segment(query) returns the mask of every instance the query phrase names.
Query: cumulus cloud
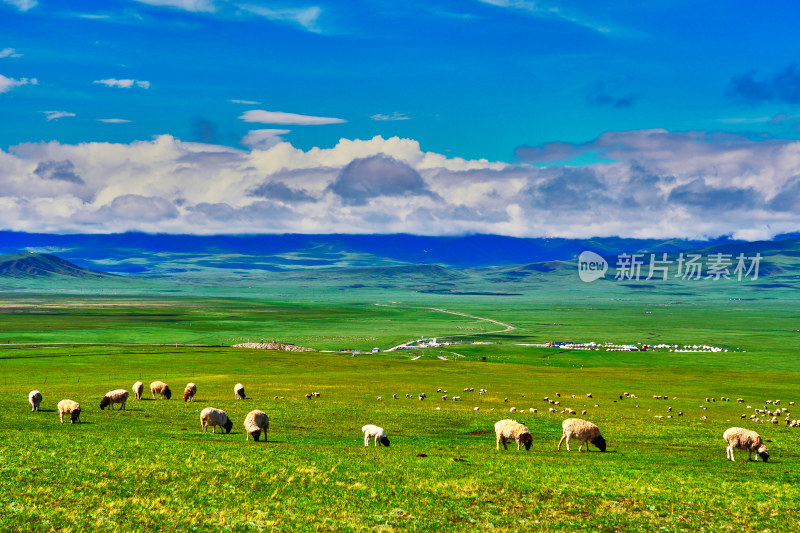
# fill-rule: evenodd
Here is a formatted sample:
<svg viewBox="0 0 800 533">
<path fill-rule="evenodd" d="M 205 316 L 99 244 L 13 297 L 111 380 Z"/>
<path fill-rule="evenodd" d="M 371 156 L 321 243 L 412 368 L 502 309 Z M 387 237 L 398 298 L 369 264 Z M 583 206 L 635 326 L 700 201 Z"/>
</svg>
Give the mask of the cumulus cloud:
<svg viewBox="0 0 800 533">
<path fill-rule="evenodd" d="M 45 113 L 47 121 L 57 120 L 61 118 L 75 117 L 77 114 L 65 111 L 41 111 L 41 113 Z"/>
<path fill-rule="evenodd" d="M 345 205 L 365 205 L 370 199 L 380 196 L 416 196 L 423 195 L 433 197 L 437 196 L 429 190 L 425 182 L 417 171 L 407 164 L 385 155 L 378 155 L 367 158 L 355 159 L 343 168 L 334 182 L 330 184 L 329 190 L 339 196 Z"/>
<path fill-rule="evenodd" d="M 250 193 L 253 196 L 263 197 L 286 203 L 313 202 L 317 200 L 309 195 L 305 190 L 292 188 L 282 181 L 268 181 L 253 189 Z"/>
<path fill-rule="evenodd" d="M 68 160 L 63 161 L 44 161 L 39 163 L 33 173 L 43 179 L 50 180 L 58 180 L 70 182 L 81 185 L 85 184 L 81 177 L 76 173 L 74 164 Z"/>
<path fill-rule="evenodd" d="M 241 145 L 254 149 L 268 149 L 282 142 L 285 142 L 282 136 L 290 133 L 290 130 L 284 129 L 260 129 L 256 130 L 250 130 L 240 141 Z"/>
<path fill-rule="evenodd" d="M 330 233 L 407 233 L 428 234 L 498 233 L 503 235 L 577 237 L 610 236 L 666 238 L 734 235 L 740 238 L 763 238 L 800 229 L 800 141 L 775 139 L 753 140 L 745 136 L 705 132 L 670 132 L 663 129 L 606 133 L 585 143 L 532 147 L 519 151 L 521 161 L 527 153 L 537 158 L 555 153 L 597 154 L 599 163 L 580 166 L 561 164 L 537 166 L 462 159 L 422 150 L 417 141 L 395 137 L 360 140 L 341 139 L 334 147 L 301 150 L 284 141 L 262 149 L 245 150 L 203 142 L 186 142 L 167 135 L 127 144 L 103 143 L 62 144 L 58 142 L 23 143 L 0 151 L 0 228 L 22 231 L 79 232 L 255 233 L 262 232 Z"/>
<path fill-rule="evenodd" d="M 0 94 L 7 92 L 17 87 L 27 85 L 37 85 L 39 81 L 35 78 L 24 78 L 16 79 L 7 77 L 0 74 Z"/>
<path fill-rule="evenodd" d="M 756 78 L 756 73 L 753 71 L 733 76 L 727 88 L 727 94 L 733 98 L 749 104 L 758 104 L 766 102 L 780 102 L 790 104 L 800 103 L 800 68 L 794 62 L 775 73 L 760 80 Z"/>
<path fill-rule="evenodd" d="M 292 125 L 322 125 L 342 123 L 347 121 L 338 118 L 311 116 L 291 113 L 260 110 L 249 110 L 239 117 L 242 121 L 269 124 Z"/>
<path fill-rule="evenodd" d="M 127 79 L 118 79 L 110 78 L 106 79 L 96 80 L 92 83 L 100 84 L 111 87 L 127 89 L 135 86 L 144 89 L 150 89 L 150 81 Z"/>
</svg>

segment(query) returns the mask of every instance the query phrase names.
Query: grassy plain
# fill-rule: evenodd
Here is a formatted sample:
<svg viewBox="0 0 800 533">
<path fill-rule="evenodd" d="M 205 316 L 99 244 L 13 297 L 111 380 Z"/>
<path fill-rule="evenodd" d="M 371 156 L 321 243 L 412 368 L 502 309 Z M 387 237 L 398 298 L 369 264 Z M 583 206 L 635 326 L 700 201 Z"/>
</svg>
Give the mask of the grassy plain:
<svg viewBox="0 0 800 533">
<path fill-rule="evenodd" d="M 0 531 L 212 530 L 363 531 L 478 529 L 564 531 L 800 531 L 800 429 L 757 424 L 739 418 L 753 410 L 719 397 L 744 398 L 753 407 L 763 407 L 765 400 L 799 401 L 797 356 L 800 315 L 789 299 L 757 294 L 735 301 L 722 288 L 691 298 L 619 288 L 619 294 L 601 290 L 530 298 L 363 292 L 357 298 L 279 299 L 203 297 L 3 295 L 0 351 Z M 223 347 L 239 340 L 273 338 L 321 349 L 388 347 L 420 336 L 459 335 L 496 342 L 369 355 L 270 352 Z M 555 452 L 564 415 L 548 414 L 544 398 L 558 392 L 563 406 L 589 411 L 585 417 L 599 424 L 610 445 L 608 453 Z M 576 352 L 517 345 L 547 340 L 714 344 L 733 350 L 717 354 Z M 166 380 L 176 391 L 173 401 L 130 400 L 128 411 L 99 411 L 102 393 L 138 381 Z M 740 451 L 734 464 L 726 461 L 722 431 L 737 424 L 756 429 L 769 441 L 770 463 L 749 463 Z M 528 424 L 535 438 L 531 451 L 495 451 L 493 422 L 511 416 Z M 201 433 L 198 412 L 209 405 L 225 409 L 235 422 L 231 435 Z M 269 443 L 244 442 L 243 415 L 258 407 L 271 416 Z M 391 448 L 364 448 L 359 427 L 367 422 L 383 426 L 392 441 Z M 83 404 L 82 424 L 59 424 L 55 404 L 66 396 Z M 442 308 L 511 323 L 518 329 L 503 334 L 475 335 L 502 328 L 488 322 L 426 309 Z M 35 387 L 44 393 L 43 412 L 31 413 L 25 397 Z M 189 380 L 198 384 L 197 401 L 186 405 L 177 397 Z M 231 387 L 244 382 L 249 400 L 235 403 Z M 464 398 L 462 402 L 441 401 L 438 387 Z M 131 346 L 52 345 L 56 343 L 139 343 Z M 466 387 L 489 389 L 485 396 L 462 391 Z M 508 414 L 510 406 L 539 412 Z M 313 390 L 322 394 L 315 402 L 303 396 Z M 404 397 L 427 392 L 425 402 Z M 176 343 L 210 346 L 146 346 Z M 639 399 L 618 399 L 627 390 Z"/>
</svg>

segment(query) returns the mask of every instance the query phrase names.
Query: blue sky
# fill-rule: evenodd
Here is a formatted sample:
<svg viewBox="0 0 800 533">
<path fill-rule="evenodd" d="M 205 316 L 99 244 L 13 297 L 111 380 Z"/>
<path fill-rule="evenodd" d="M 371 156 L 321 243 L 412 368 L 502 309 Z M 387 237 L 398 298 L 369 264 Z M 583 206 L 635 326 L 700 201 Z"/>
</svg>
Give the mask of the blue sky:
<svg viewBox="0 0 800 533">
<path fill-rule="evenodd" d="M 720 162 L 748 152 L 751 165 L 772 165 L 774 151 L 790 152 L 800 135 L 800 69 L 795 25 L 800 8 L 790 2 L 543 2 L 524 0 L 273 2 L 238 0 L 130 0 L 92 1 L 0 0 L 0 148 L 7 160 L 0 195 L 26 222 L 0 219 L 3 228 L 52 231 L 193 230 L 186 218 L 202 205 L 225 204 L 239 221 L 253 217 L 240 211 L 268 201 L 300 218 L 303 224 L 235 224 L 236 231 L 318 231 L 323 228 L 450 233 L 481 231 L 520 235 L 636 234 L 619 220 L 612 226 L 552 224 L 531 214 L 554 190 L 569 198 L 624 201 L 617 188 L 636 174 L 659 176 L 652 200 L 678 207 L 687 222 L 666 231 L 673 236 L 711 236 L 717 234 L 763 237 L 797 226 L 797 221 L 777 210 L 800 194 L 791 159 L 755 178 L 746 160 L 723 175 Z M 177 161 L 188 153 L 229 153 L 229 158 L 249 158 L 198 180 L 198 192 L 172 183 L 171 191 L 147 190 L 131 172 L 108 176 L 122 164 L 76 152 L 92 150 L 110 157 L 107 142 L 119 149 L 155 148 L 166 137 Z M 713 198 L 742 198 L 745 207 L 763 214 L 749 226 L 737 215 L 699 225 L 692 210 L 714 205 Z M 168 216 L 148 225 L 115 216 L 111 204 L 123 196 L 134 197 L 131 205 Z M 225 186 L 241 188 L 238 198 L 223 186 L 217 199 L 204 193 L 213 182 L 254 167 L 257 175 Z M 341 225 L 331 226 L 300 211 L 307 198 L 324 201 Z M 406 208 L 393 222 L 379 216 L 383 200 Z M 290 147 L 306 159 L 329 150 L 312 164 L 281 158 L 277 152 Z M 45 220 L 40 202 L 45 197 L 65 214 L 59 220 Z M 468 193 L 451 184 L 473 180 L 477 171 L 494 172 Z M 86 188 L 44 193 L 35 180 Z M 406 165 L 416 175 L 384 169 L 381 158 Z M 348 168 L 359 170 L 362 181 L 344 187 Z M 573 176 L 575 167 L 592 173 L 597 183 Z M 198 231 L 215 232 L 231 226 L 222 220 Z M 169 164 L 152 153 L 142 166 Z M 353 144 L 377 138 L 383 141 L 351 151 Z M 602 197 L 582 196 L 590 188 L 606 190 Z M 694 197 L 678 189 L 694 183 Z M 429 202 L 446 204 L 439 214 Z M 674 218 L 672 210 L 650 214 Z M 447 171 L 471 174 L 446 178 Z M 359 165 L 356 159 L 379 158 Z"/>
</svg>

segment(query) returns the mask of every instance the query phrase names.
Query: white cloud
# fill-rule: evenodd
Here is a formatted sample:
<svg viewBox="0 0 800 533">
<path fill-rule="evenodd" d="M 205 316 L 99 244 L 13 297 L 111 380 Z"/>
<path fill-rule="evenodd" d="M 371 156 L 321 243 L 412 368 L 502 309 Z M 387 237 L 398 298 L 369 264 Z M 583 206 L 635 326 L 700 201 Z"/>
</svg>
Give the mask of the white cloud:
<svg viewBox="0 0 800 533">
<path fill-rule="evenodd" d="M 1 50 L 0 51 L 0 58 L 17 58 L 22 57 L 22 54 L 18 53 L 15 49 L 11 48 L 6 48 Z"/>
<path fill-rule="evenodd" d="M 333 147 L 301 150 L 282 140 L 289 130 L 251 130 L 241 143 L 257 148 L 250 151 L 210 144 L 183 142 L 165 134 L 147 142 L 62 144 L 57 142 L 24 143 L 0 152 L 0 229 L 32 231 L 118 232 L 132 230 L 174 233 L 248 233 L 271 232 L 327 233 L 404 232 L 428 234 L 490 233 L 521 236 L 584 237 L 617 235 L 642 238 L 707 237 L 732 234 L 740 238 L 763 238 L 800 228 L 800 141 L 786 140 L 753 141 L 739 136 L 652 130 L 607 133 L 588 143 L 566 148 L 590 151 L 615 162 L 582 166 L 553 165 L 542 167 L 455 158 L 422 150 L 417 141 L 395 137 L 340 141 Z M 519 152 L 519 156 L 547 156 L 548 146 Z"/>
<path fill-rule="evenodd" d="M 38 0 L 1 0 L 5 3 L 11 5 L 15 7 L 21 11 L 27 11 L 38 5 Z"/>
<path fill-rule="evenodd" d="M 322 10 L 317 6 L 302 8 L 294 8 L 276 9 L 263 7 L 250 4 L 239 4 L 238 7 L 244 10 L 265 18 L 272 21 L 294 23 L 299 25 L 305 29 L 312 32 L 320 32 L 318 25 L 318 20 Z"/>
<path fill-rule="evenodd" d="M 130 123 L 132 121 L 131 120 L 116 118 L 108 118 L 106 119 L 97 119 L 97 121 L 105 123 L 114 124 Z"/>
<path fill-rule="evenodd" d="M 144 89 L 150 89 L 150 82 L 148 81 L 129 79 L 115 79 L 111 78 L 109 79 L 94 80 L 93 83 L 100 84 L 110 87 L 122 88 L 127 89 L 135 86 Z"/>
<path fill-rule="evenodd" d="M 248 105 L 260 105 L 261 103 L 262 102 L 247 100 L 231 99 L 230 102 L 232 103 Z"/>
<path fill-rule="evenodd" d="M 257 110 L 248 110 L 238 118 L 246 122 L 252 122 L 268 124 L 293 125 L 322 125 L 342 123 L 347 121 L 337 118 L 310 116 L 291 113 L 273 111 Z"/>
<path fill-rule="evenodd" d="M 240 144 L 253 149 L 260 149 L 262 150 L 270 148 L 280 143 L 286 141 L 281 137 L 291 132 L 290 130 L 282 129 L 260 129 L 256 130 L 251 130 L 240 140 Z"/>
<path fill-rule="evenodd" d="M 7 77 L 0 74 L 0 94 L 11 90 L 17 87 L 27 85 L 37 85 L 39 81 L 35 78 L 24 78 L 16 79 Z"/>
<path fill-rule="evenodd" d="M 383 114 L 376 114 L 371 116 L 370 118 L 375 121 L 397 121 L 410 120 L 410 117 L 402 113 L 397 112 L 393 112 L 393 113 L 389 115 Z"/>
<path fill-rule="evenodd" d="M 191 12 L 206 13 L 211 13 L 216 11 L 217 9 L 216 3 L 212 0 L 134 0 L 138 2 L 154 6 L 171 8 L 183 10 Z"/>
<path fill-rule="evenodd" d="M 57 120 L 61 118 L 72 117 L 76 117 L 75 113 L 64 111 L 41 111 L 41 113 L 45 113 L 47 121 Z"/>
</svg>

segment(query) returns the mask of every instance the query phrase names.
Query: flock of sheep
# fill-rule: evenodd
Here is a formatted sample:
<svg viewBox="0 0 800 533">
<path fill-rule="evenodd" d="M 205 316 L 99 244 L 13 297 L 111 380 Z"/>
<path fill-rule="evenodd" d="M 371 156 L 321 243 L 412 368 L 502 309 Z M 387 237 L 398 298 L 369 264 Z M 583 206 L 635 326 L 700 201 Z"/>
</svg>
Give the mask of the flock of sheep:
<svg viewBox="0 0 800 533">
<path fill-rule="evenodd" d="M 263 411 L 253 410 L 246 415 L 243 425 L 246 431 L 246 441 L 252 436 L 255 441 L 259 441 L 262 431 L 266 442 L 269 425 L 269 417 Z M 210 407 L 201 410 L 200 419 L 202 430 L 206 433 L 208 426 L 212 427 L 212 434 L 218 426 L 229 434 L 234 424 L 223 410 Z M 103 410 L 107 407 L 112 410 L 114 404 L 119 404 L 120 411 L 125 409 L 129 394 L 126 389 L 116 389 L 106 393 L 101 400 L 99 409 Z M 78 423 L 81 412 L 80 404 L 70 399 L 64 399 L 59 402 L 57 407 L 61 424 L 66 414 L 72 424 Z M 160 381 L 155 381 L 150 384 L 150 391 L 154 400 L 157 394 L 162 399 L 171 399 L 172 393 L 168 385 Z M 33 390 L 27 395 L 33 411 L 38 411 L 42 400 L 42 393 L 38 390 Z M 188 383 L 184 391 L 184 402 L 192 402 L 197 391 L 196 383 Z M 234 386 L 234 400 L 246 399 L 243 384 L 239 383 Z M 144 388 L 144 384 L 138 380 L 132 387 L 136 399 L 141 401 Z"/>
<path fill-rule="evenodd" d="M 578 451 L 581 452 L 584 444 L 589 451 L 589 442 L 602 452 L 606 452 L 606 442 L 597 425 L 583 419 L 569 418 L 562 421 L 562 435 L 557 447 L 558 451 L 566 440 L 566 449 L 570 451 L 569 443 L 572 438 L 581 441 Z M 724 432 L 723 437 L 727 444 L 726 455 L 729 460 L 734 461 L 734 449 L 747 450 L 749 461 L 756 452 L 756 460 L 768 461 L 770 455 L 761 437 L 757 432 L 739 427 L 731 427 Z M 531 433 L 526 425 L 510 419 L 504 419 L 495 423 L 496 447 L 499 451 L 501 443 L 506 450 L 508 441 L 516 442 L 518 451 L 522 445 L 529 451 L 533 441 Z M 208 406 L 200 412 L 201 429 L 205 432 L 211 426 L 213 434 L 218 426 L 229 434 L 234 424 L 223 410 Z M 269 425 L 269 416 L 261 410 L 254 410 L 247 414 L 243 422 L 246 432 L 246 441 L 251 437 L 258 441 L 263 431 L 266 442 Z M 364 435 L 364 445 L 369 446 L 370 440 L 388 447 L 390 442 L 384 429 L 371 423 L 360 428 Z M 82 406 L 70 399 L 62 399 L 57 406 L 61 424 L 66 414 L 73 424 L 79 421 Z M 100 403 L 101 410 L 119 403 L 121 409 L 125 409 L 129 394 L 124 388 L 106 392 Z M 173 396 L 169 386 L 160 380 L 150 383 L 151 394 L 154 400 L 157 394 L 160 398 L 168 400 Z M 39 411 L 42 395 L 39 390 L 33 390 L 27 395 L 33 411 Z M 192 402 L 197 391 L 196 383 L 188 383 L 184 391 L 184 402 Z M 145 384 L 138 380 L 132 387 L 136 400 L 141 400 Z M 246 398 L 243 385 L 239 383 L 234 386 L 234 400 L 242 400 Z M 306 398 L 319 398 L 319 393 L 306 394 Z M 423 392 L 418 398 L 423 401 L 426 396 Z M 636 397 L 625 392 L 624 397 Z M 573 409 L 562 411 L 575 414 Z M 486 389 L 481 389 L 479 393 L 484 394 Z M 742 399 L 737 399 L 737 403 L 743 403 Z M 557 403 L 547 398 L 550 403 Z"/>
</svg>

